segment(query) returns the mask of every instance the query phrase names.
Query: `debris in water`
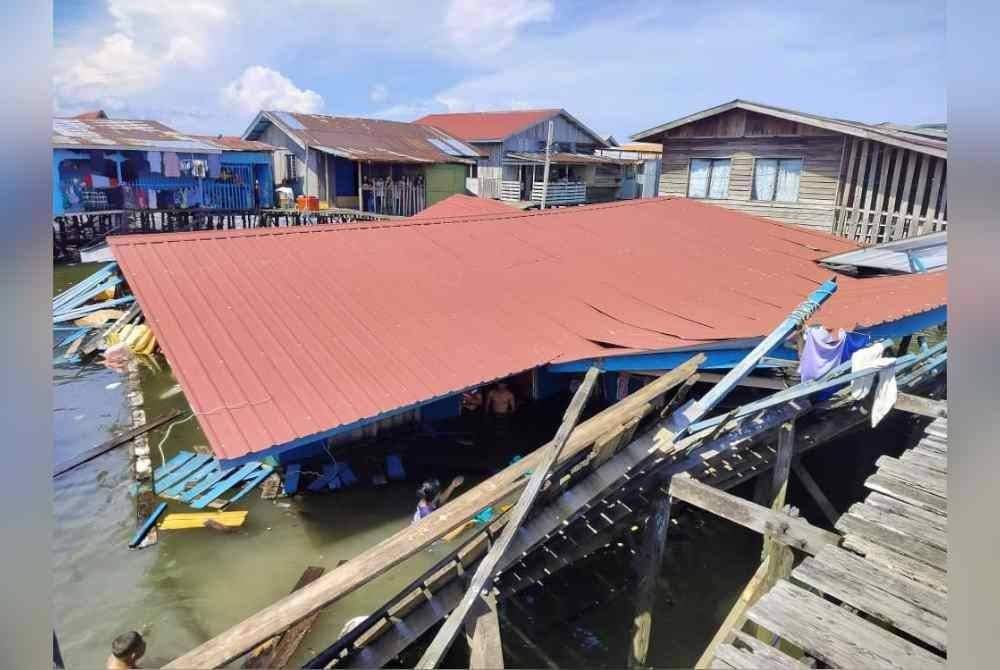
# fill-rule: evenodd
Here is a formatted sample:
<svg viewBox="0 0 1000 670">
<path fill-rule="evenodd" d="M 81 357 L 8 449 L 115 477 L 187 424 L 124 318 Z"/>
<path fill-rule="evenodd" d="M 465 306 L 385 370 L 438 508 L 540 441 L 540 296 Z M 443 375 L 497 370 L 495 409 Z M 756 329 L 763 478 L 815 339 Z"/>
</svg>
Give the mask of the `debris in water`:
<svg viewBox="0 0 1000 670">
<path fill-rule="evenodd" d="M 160 394 L 159 399 L 167 399 L 176 395 L 181 392 L 181 388 L 178 383 L 176 384 L 166 391 Z"/>
<path fill-rule="evenodd" d="M 108 384 L 105 387 L 106 390 L 113 390 L 118 387 L 121 386 L 121 382 L 116 382 Z"/>
</svg>

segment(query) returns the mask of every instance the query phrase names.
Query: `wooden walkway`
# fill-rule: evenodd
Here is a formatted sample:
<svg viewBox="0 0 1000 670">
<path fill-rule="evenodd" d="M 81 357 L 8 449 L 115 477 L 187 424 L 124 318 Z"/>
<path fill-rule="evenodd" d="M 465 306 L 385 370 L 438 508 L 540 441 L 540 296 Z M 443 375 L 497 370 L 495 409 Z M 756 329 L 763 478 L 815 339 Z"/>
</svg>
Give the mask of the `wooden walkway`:
<svg viewBox="0 0 1000 670">
<path fill-rule="evenodd" d="M 717 649 L 712 668 L 804 668 L 809 658 L 818 661 L 820 667 L 843 668 L 942 668 L 946 663 L 947 637 L 947 418 L 936 419 L 927 427 L 920 443 L 897 458 L 883 456 L 877 461 L 878 469 L 864 484 L 871 491 L 864 502 L 855 504 L 835 524 L 843 536 L 841 546 L 828 545 L 809 557 L 749 609 L 746 618 L 804 653 L 799 660 L 747 633 L 736 632 L 732 640 Z"/>
</svg>

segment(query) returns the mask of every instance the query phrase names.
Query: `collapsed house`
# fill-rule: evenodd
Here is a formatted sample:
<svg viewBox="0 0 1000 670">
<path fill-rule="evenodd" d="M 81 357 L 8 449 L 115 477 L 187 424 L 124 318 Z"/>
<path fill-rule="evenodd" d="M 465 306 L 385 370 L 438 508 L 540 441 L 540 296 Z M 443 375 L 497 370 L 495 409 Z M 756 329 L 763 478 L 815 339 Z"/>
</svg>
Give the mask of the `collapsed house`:
<svg viewBox="0 0 1000 670">
<path fill-rule="evenodd" d="M 218 460 L 229 465 L 273 456 L 282 464 L 401 425 L 419 425 L 461 414 L 463 392 L 504 379 L 519 397 L 538 400 L 569 388 L 572 380 L 594 364 L 603 369 L 604 394 L 613 399 L 630 393 L 630 376 L 673 370 L 698 352 L 705 355 L 701 369 L 725 370 L 737 364 L 799 300 L 834 273 L 818 261 L 859 248 L 852 242 L 685 199 L 661 198 L 530 213 L 515 211 L 366 224 L 112 237 L 108 241 Z M 845 328 L 872 339 L 902 337 L 946 321 L 947 272 L 916 272 L 908 274 L 840 277 L 838 293 L 813 321 L 827 328 Z M 789 365 L 798 352 L 783 345 L 761 367 Z"/>
</svg>

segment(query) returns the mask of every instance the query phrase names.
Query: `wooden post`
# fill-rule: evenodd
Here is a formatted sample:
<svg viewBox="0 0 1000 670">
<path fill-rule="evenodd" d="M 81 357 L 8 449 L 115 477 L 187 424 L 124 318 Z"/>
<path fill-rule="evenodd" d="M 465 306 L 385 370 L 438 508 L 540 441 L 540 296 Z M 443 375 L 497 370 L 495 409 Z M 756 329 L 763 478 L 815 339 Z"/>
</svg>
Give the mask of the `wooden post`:
<svg viewBox="0 0 1000 670">
<path fill-rule="evenodd" d="M 553 129 L 554 127 L 552 119 L 548 123 L 548 128 L 543 176 L 543 189 L 540 209 L 544 210 L 546 206 L 549 181 L 550 167 L 551 147 L 553 139 Z"/>
<path fill-rule="evenodd" d="M 783 424 L 778 431 L 778 446 L 772 475 L 771 490 L 769 500 L 772 509 L 776 511 L 780 510 L 785 501 L 792 457 L 794 453 L 795 434 L 794 421 Z"/>
<path fill-rule="evenodd" d="M 358 210 L 364 212 L 363 203 L 363 186 L 362 163 L 358 160 L 358 193 L 359 199 L 358 206 Z"/>
<path fill-rule="evenodd" d="M 572 431 L 575 427 L 594 386 L 600 372 L 599 368 L 591 367 L 567 408 L 563 420 L 543 461 L 531 476 L 499 538 L 478 566 L 461 601 L 445 622 L 417 664 L 416 668 L 433 668 L 437 666 L 450 647 L 471 607 L 482 591 L 492 579 L 498 564 L 534 503 L 551 468 L 557 460 Z"/>
<path fill-rule="evenodd" d="M 772 511 L 780 512 L 785 504 L 791 461 L 794 453 L 795 435 L 794 422 L 787 422 L 778 429 L 778 444 L 771 484 L 770 506 Z M 762 562 L 770 558 L 762 586 L 765 592 L 771 589 L 780 579 L 785 578 L 790 574 L 794 561 L 794 556 L 790 548 L 785 544 L 775 540 L 770 534 L 765 533 L 762 551 Z M 774 636 L 758 627 L 756 636 L 767 644 L 773 643 Z"/>
<path fill-rule="evenodd" d="M 470 670 L 479 670 L 504 669 L 504 663 L 496 600 L 491 595 L 477 599 L 469 618 L 465 623 L 466 633 L 470 649 L 470 657 L 469 666 Z"/>
<path fill-rule="evenodd" d="M 650 638 L 653 608 L 655 601 L 657 579 L 660 572 L 669 527 L 671 498 L 660 490 L 653 502 L 652 511 L 645 524 L 642 542 L 636 563 L 638 577 L 636 603 L 636 611 L 632 625 L 632 636 L 628 664 L 629 668 L 645 668 Z"/>
</svg>

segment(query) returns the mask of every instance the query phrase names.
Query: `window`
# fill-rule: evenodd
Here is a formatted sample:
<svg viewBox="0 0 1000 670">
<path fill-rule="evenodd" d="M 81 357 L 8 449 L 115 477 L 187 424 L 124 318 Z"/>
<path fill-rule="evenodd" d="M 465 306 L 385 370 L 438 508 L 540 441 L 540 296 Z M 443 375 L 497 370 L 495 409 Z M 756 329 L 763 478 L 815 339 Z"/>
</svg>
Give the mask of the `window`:
<svg viewBox="0 0 1000 670">
<path fill-rule="evenodd" d="M 296 156 L 291 153 L 285 154 L 286 180 L 291 182 L 297 178 L 297 169 Z"/>
<path fill-rule="evenodd" d="M 798 198 L 802 159 L 755 159 L 754 174 L 752 193 L 752 199 L 757 200 L 787 202 L 796 202 Z"/>
<path fill-rule="evenodd" d="M 723 199 L 727 197 L 731 160 L 727 159 L 690 159 L 688 197 L 697 198 Z"/>
</svg>

